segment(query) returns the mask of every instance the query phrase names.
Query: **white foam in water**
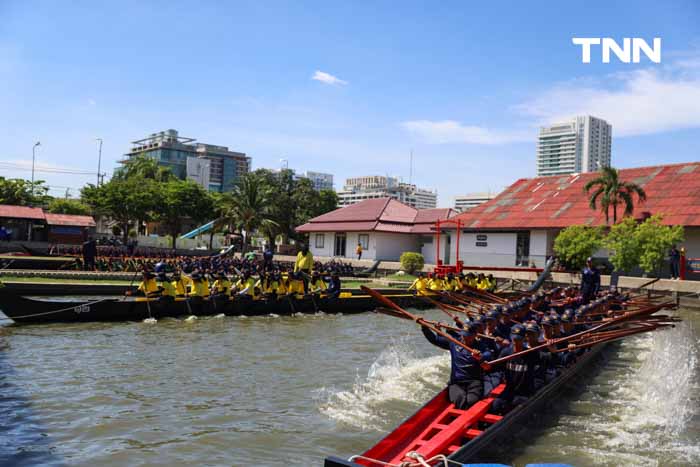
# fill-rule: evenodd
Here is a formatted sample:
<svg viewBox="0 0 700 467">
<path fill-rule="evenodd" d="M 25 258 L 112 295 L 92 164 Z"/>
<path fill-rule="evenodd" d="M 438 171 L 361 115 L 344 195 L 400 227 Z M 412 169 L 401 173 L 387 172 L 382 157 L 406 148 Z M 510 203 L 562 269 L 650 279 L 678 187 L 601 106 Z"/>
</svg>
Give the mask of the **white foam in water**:
<svg viewBox="0 0 700 467">
<path fill-rule="evenodd" d="M 148 324 L 156 324 L 157 322 L 158 321 L 154 318 L 147 318 L 143 320 L 143 323 Z"/>
<path fill-rule="evenodd" d="M 325 389 L 321 391 L 321 397 L 326 399 L 320 407 L 321 412 L 333 419 L 361 429 L 369 429 L 386 430 L 384 412 L 391 402 L 406 401 L 417 405 L 425 402 L 435 393 L 435 386 L 443 383 L 449 371 L 449 354 L 445 354 L 424 358 L 416 357 L 411 347 L 403 340 L 391 344 L 383 351 L 369 369 L 365 377 L 358 377 L 350 390 L 333 391 Z"/>
<path fill-rule="evenodd" d="M 212 317 L 212 319 L 218 319 L 225 318 L 226 315 L 223 313 L 219 313 L 221 314 L 218 314 Z"/>
<path fill-rule="evenodd" d="M 281 316 L 279 315 L 274 313 L 270 313 L 268 316 L 271 318 L 278 318 Z"/>
<path fill-rule="evenodd" d="M 597 464 L 614 465 L 668 465 L 663 459 L 674 459 L 674 465 L 697 465 L 700 460 L 700 447 L 696 441 L 689 444 L 683 442 L 683 434 L 690 419 L 697 410 L 697 399 L 693 397 L 696 387 L 693 379 L 698 365 L 698 348 L 690 322 L 682 322 L 674 329 L 659 331 L 640 337 L 624 341 L 616 358 L 630 362 L 629 367 L 620 366 L 618 380 L 614 382 L 612 391 L 604 397 L 591 397 L 596 404 L 600 404 L 599 410 L 575 422 L 583 437 L 596 439 L 593 443 L 583 442 L 585 451 Z"/>
<path fill-rule="evenodd" d="M 190 315 L 183 321 L 188 322 L 193 322 L 197 320 L 199 318 L 195 315 Z"/>
</svg>

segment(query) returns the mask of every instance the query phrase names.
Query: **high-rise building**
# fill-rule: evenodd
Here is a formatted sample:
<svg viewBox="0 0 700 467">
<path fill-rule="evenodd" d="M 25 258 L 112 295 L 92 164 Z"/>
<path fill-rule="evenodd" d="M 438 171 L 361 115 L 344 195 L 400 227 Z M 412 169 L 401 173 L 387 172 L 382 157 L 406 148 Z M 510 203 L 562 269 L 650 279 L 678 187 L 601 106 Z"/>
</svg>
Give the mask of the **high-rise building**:
<svg viewBox="0 0 700 467">
<path fill-rule="evenodd" d="M 419 188 L 412 184 L 402 183 L 396 177 L 376 176 L 363 176 L 365 177 L 348 178 L 342 190 L 338 191 L 339 207 L 348 206 L 367 199 L 390 197 L 417 209 L 425 209 L 436 208 L 437 204 L 437 192 Z"/>
<path fill-rule="evenodd" d="M 208 144 L 198 143 L 192 138 L 181 137 L 176 130 L 170 130 L 154 133 L 143 139 L 132 142 L 133 146 L 122 163 L 134 156 L 143 155 L 153 158 L 158 164 L 169 168 L 180 179 L 192 179 L 210 191 L 222 192 L 231 190 L 240 177 L 249 172 L 251 167 L 251 158 L 242 153 L 230 151 L 228 147 Z"/>
<path fill-rule="evenodd" d="M 315 190 L 320 191 L 326 189 L 333 190 L 334 186 L 332 174 L 316 172 L 312 171 L 307 171 L 299 177 L 309 179 L 312 183 Z"/>
<path fill-rule="evenodd" d="M 587 172 L 596 171 L 611 164 L 611 141 L 612 127 L 604 120 L 590 116 L 577 116 L 571 120 L 540 128 L 537 147 L 537 176 L 544 176 Z"/>
<path fill-rule="evenodd" d="M 472 193 L 464 195 L 459 195 L 455 197 L 455 202 L 454 209 L 459 212 L 463 212 L 479 205 L 496 197 L 496 194 L 488 193 Z"/>
</svg>

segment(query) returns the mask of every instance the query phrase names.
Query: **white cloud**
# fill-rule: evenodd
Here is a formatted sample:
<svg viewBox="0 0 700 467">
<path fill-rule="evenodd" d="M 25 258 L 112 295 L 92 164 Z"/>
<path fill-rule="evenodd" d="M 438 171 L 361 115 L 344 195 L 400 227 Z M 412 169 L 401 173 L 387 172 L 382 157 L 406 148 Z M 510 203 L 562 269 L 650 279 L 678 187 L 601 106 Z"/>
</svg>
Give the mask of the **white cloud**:
<svg viewBox="0 0 700 467">
<path fill-rule="evenodd" d="M 418 120 L 414 121 L 408 121 L 401 123 L 402 127 L 412 133 L 425 142 L 435 144 L 468 143 L 475 144 L 492 145 L 533 140 L 532 132 L 491 130 L 485 127 L 479 126 L 464 125 L 456 121 L 452 120 L 433 121 L 427 120 Z"/>
<path fill-rule="evenodd" d="M 613 125 L 613 134 L 619 136 L 629 136 L 656 133 L 680 129 L 700 127 L 700 76 L 685 62 L 680 67 L 665 70 L 647 69 L 607 76 L 605 83 L 580 85 L 576 82 L 560 84 L 515 108 L 527 116 L 536 117 L 541 125 L 566 119 L 574 115 L 589 114 L 605 119 Z"/>
<path fill-rule="evenodd" d="M 328 73 L 322 71 L 316 70 L 311 79 L 327 84 L 332 85 L 344 85 L 348 84 L 348 82 Z"/>
<path fill-rule="evenodd" d="M 88 100 L 88 105 L 91 106 L 95 106 L 97 104 L 95 100 L 91 98 L 89 99 Z"/>
<path fill-rule="evenodd" d="M 534 141 L 536 134 L 536 126 L 565 120 L 575 115 L 593 115 L 612 123 L 614 136 L 630 136 L 656 133 L 689 128 L 700 128 L 700 56 L 696 54 L 686 55 L 663 67 L 657 66 L 639 70 L 610 74 L 598 79 L 588 77 L 556 84 L 513 107 L 516 114 L 526 119 L 518 123 L 517 128 L 532 127 L 530 131 L 518 131 L 516 127 L 498 129 L 480 125 L 466 125 L 453 120 L 430 121 L 420 120 L 403 122 L 401 126 L 425 142 L 434 144 L 463 143 L 487 145 L 504 144 L 521 141 Z"/>
</svg>

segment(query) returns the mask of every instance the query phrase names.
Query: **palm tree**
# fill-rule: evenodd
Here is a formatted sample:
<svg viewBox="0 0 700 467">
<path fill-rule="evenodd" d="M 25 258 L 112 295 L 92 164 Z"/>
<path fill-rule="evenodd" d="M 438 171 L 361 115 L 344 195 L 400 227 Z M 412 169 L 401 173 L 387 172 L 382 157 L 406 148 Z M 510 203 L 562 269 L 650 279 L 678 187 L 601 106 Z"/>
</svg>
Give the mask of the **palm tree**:
<svg viewBox="0 0 700 467">
<path fill-rule="evenodd" d="M 611 206 L 613 210 L 613 224 L 617 223 L 617 209 L 618 205 L 624 205 L 624 216 L 632 215 L 634 208 L 634 195 L 636 194 L 639 203 L 646 201 L 646 194 L 642 187 L 634 183 L 620 180 L 619 173 L 617 169 L 610 167 L 604 167 L 599 171 L 599 176 L 587 182 L 584 187 L 584 191 L 590 195 L 589 204 L 590 208 L 596 210 L 599 202 L 600 208 L 605 214 L 606 224 L 609 222 L 609 211 Z M 594 189 L 592 193 L 589 192 Z"/>
<path fill-rule="evenodd" d="M 244 231 L 244 251 L 250 243 L 250 237 L 253 232 L 259 229 L 270 230 L 278 225 L 273 219 L 271 211 L 272 203 L 271 191 L 261 178 L 254 173 L 250 173 L 245 175 L 233 189 L 232 192 L 224 194 L 221 198 L 220 211 L 221 215 L 217 221 L 219 225 L 227 223 L 238 231 Z"/>
<path fill-rule="evenodd" d="M 172 180 L 176 178 L 172 171 L 167 167 L 159 164 L 154 158 L 143 155 L 139 155 L 130 158 L 124 165 L 122 169 L 117 173 L 116 177 L 125 179 L 133 177 L 140 177 L 148 179 L 152 179 L 159 182 L 164 182 Z"/>
</svg>

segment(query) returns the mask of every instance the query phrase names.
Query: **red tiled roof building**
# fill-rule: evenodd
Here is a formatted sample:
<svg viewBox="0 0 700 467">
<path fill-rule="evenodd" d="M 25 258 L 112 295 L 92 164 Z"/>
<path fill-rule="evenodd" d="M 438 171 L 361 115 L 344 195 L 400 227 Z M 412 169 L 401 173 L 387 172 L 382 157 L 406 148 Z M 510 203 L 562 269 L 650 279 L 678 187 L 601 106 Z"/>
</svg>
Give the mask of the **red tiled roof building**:
<svg viewBox="0 0 700 467">
<path fill-rule="evenodd" d="M 456 213 L 451 209 L 431 209 L 419 210 L 387 197 L 366 200 L 319 216 L 296 228 L 299 233 L 309 233 L 310 249 L 315 256 L 320 256 L 352 258 L 357 257 L 356 250 L 358 243 L 363 247 L 362 259 L 374 259 L 398 261 L 400 254 L 406 251 L 415 251 L 420 252 L 423 244 L 431 239 L 434 234 L 432 228 L 438 219 L 445 220 Z M 434 251 L 428 249 L 427 253 L 434 255 Z"/>
</svg>

